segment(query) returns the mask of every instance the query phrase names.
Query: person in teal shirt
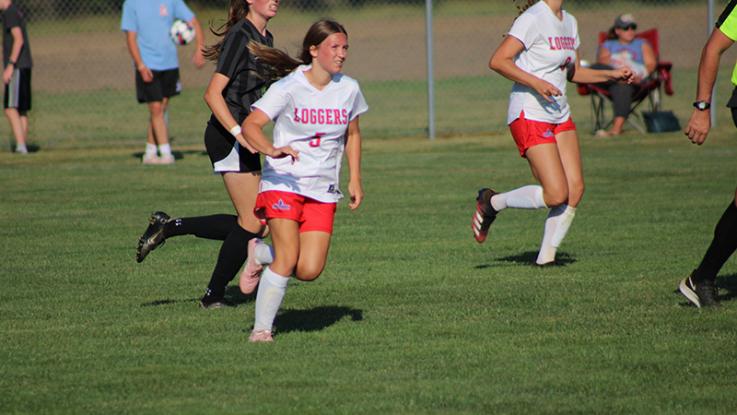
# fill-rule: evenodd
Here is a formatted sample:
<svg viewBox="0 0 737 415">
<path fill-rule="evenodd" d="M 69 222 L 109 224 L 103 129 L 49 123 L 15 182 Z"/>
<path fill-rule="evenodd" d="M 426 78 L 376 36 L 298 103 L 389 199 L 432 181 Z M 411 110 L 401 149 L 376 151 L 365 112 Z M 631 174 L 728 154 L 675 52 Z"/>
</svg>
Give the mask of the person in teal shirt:
<svg viewBox="0 0 737 415">
<path fill-rule="evenodd" d="M 717 21 L 715 29 L 703 49 L 699 65 L 696 101 L 692 104 L 695 108 L 684 132 L 692 143 L 700 145 L 706 141 L 710 126 L 712 92 L 718 72 L 720 59 L 723 53 L 732 46 L 737 39 L 737 0 L 731 0 Z M 698 307 L 711 307 L 719 305 L 718 290 L 716 284 L 717 274 L 727 260 L 737 249 L 737 192 L 716 226 L 713 239 L 699 266 L 691 274 L 680 282 L 679 291 L 692 303 Z M 737 65 L 731 79 L 735 87 L 727 106 L 731 109 L 733 121 L 737 128 Z"/>
</svg>

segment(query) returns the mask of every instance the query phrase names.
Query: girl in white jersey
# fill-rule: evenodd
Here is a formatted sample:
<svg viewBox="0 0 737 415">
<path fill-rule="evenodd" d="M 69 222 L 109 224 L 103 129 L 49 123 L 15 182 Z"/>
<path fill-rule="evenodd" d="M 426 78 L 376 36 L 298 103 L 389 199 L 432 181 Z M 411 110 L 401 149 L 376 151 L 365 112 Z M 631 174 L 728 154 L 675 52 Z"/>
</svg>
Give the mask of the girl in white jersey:
<svg viewBox="0 0 737 415">
<path fill-rule="evenodd" d="M 584 192 L 584 184 L 578 139 L 565 92 L 567 80 L 585 83 L 595 83 L 616 80 L 631 81 L 632 73 L 628 68 L 612 70 L 596 70 L 580 66 L 577 50 L 580 44 L 576 19 L 561 8 L 564 0 L 541 0 L 524 11 L 516 20 L 505 38 L 490 59 L 489 67 L 514 82 L 510 98 L 507 121 L 521 156 L 527 159 L 533 175 L 541 185 L 524 186 L 505 193 L 498 193 L 488 188 L 480 189 L 477 198 L 477 206 L 471 223 L 475 238 L 480 243 L 485 241 L 490 226 L 499 212 L 507 208 L 539 209 L 550 208 L 546 222 L 540 251 L 535 263 L 539 265 L 554 264 L 556 251 L 568 230 Z"/>
<path fill-rule="evenodd" d="M 271 86 L 262 98 L 252 105 L 253 110 L 244 123 L 243 134 L 251 146 L 266 156 L 255 212 L 267 221 L 271 231 L 273 253 L 266 244 L 249 243 L 249 258 L 240 282 L 242 292 L 249 292 L 258 284 L 254 328 L 248 339 L 253 342 L 272 341 L 272 325 L 283 298 L 291 274 L 302 281 L 312 281 L 320 275 L 325 265 L 332 232 L 336 204 L 342 196 L 338 182 L 343 151 L 347 153 L 350 178 L 348 189 L 351 200 L 349 207 L 354 210 L 362 203 L 363 195 L 360 173 L 361 141 L 358 118 L 368 107 L 356 81 L 340 73 L 347 56 L 348 46 L 346 30 L 338 22 L 322 19 L 311 26 L 304 39 L 300 59 L 294 59 L 280 51 L 254 44 L 249 47 L 254 55 L 286 76 Z M 266 139 L 262 129 L 269 121 L 274 121 L 273 144 Z M 253 259 L 270 266 L 263 269 L 259 282 L 258 266 Z"/>
</svg>

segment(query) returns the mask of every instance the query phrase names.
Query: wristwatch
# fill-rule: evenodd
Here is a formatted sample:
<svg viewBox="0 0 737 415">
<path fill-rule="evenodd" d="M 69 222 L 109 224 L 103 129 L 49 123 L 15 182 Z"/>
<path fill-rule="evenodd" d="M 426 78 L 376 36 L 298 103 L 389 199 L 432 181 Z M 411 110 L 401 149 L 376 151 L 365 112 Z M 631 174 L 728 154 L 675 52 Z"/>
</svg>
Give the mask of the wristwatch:
<svg viewBox="0 0 737 415">
<path fill-rule="evenodd" d="M 697 109 L 701 111 L 704 111 L 710 108 L 710 103 L 706 101 L 695 101 L 693 104 L 693 106 Z"/>
</svg>

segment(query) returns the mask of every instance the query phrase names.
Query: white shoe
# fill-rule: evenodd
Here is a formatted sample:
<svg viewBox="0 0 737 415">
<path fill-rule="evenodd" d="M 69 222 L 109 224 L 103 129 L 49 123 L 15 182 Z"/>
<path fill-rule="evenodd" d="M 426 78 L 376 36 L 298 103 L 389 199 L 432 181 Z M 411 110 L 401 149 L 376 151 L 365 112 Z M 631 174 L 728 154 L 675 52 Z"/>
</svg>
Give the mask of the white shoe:
<svg viewBox="0 0 737 415">
<path fill-rule="evenodd" d="M 142 164 L 150 164 L 148 165 L 155 164 L 160 164 L 160 158 L 155 154 L 152 155 L 148 154 L 144 154 L 142 157 Z"/>
<path fill-rule="evenodd" d="M 175 157 L 171 154 L 167 154 L 169 155 L 162 155 L 159 159 L 159 164 L 166 165 L 174 164 L 175 162 Z"/>
<path fill-rule="evenodd" d="M 24 145 L 22 146 L 17 146 L 15 150 L 15 153 L 20 154 L 28 154 L 28 150 L 26 146 Z"/>
</svg>

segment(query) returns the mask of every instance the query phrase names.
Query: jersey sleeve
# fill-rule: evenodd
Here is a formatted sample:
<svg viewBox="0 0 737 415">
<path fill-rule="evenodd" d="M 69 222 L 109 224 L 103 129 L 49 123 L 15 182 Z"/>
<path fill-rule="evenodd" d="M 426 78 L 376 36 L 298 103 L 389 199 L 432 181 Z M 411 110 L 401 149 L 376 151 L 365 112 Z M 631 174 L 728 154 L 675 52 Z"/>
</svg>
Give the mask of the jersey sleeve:
<svg viewBox="0 0 737 415">
<path fill-rule="evenodd" d="M 273 121 L 284 111 L 289 101 L 288 93 L 283 86 L 283 82 L 278 82 L 271 85 L 264 95 L 259 100 L 252 104 L 251 109 L 258 109 L 262 111 Z"/>
<path fill-rule="evenodd" d="M 530 48 L 534 42 L 538 34 L 536 29 L 534 16 L 529 13 L 524 13 L 516 19 L 508 33 L 510 35 L 521 41 L 526 49 Z"/>
<path fill-rule="evenodd" d="M 9 13 L 7 11 L 5 12 L 6 16 L 4 16 L 4 23 L 7 28 L 20 27 L 21 25 L 21 18 L 17 11 L 17 9 L 16 9 Z"/>
<path fill-rule="evenodd" d="M 174 18 L 182 20 L 188 22 L 192 21 L 195 16 L 189 7 L 185 4 L 183 0 L 174 0 L 174 12 L 173 14 Z"/>
<path fill-rule="evenodd" d="M 737 0 L 731 0 L 722 13 L 718 19 L 716 23 L 716 27 L 724 34 L 733 41 L 737 41 Z"/>
<path fill-rule="evenodd" d="M 216 68 L 216 72 L 232 79 L 242 66 L 248 60 L 248 50 L 246 46 L 249 40 L 241 30 L 231 30 L 224 38 Z"/>
<path fill-rule="evenodd" d="M 368 111 L 368 105 L 360 89 L 357 84 L 356 92 L 353 103 L 350 115 L 350 121 L 352 121 L 358 117 L 362 114 Z"/>
<path fill-rule="evenodd" d="M 136 13 L 135 9 L 130 1 L 126 1 L 123 5 L 122 15 L 121 22 L 121 30 L 127 32 L 138 32 Z"/>
<path fill-rule="evenodd" d="M 577 19 L 576 21 L 575 17 L 571 16 L 572 21 L 573 23 L 574 43 L 574 49 L 577 50 L 580 48 L 581 43 L 579 33 Z"/>
</svg>

